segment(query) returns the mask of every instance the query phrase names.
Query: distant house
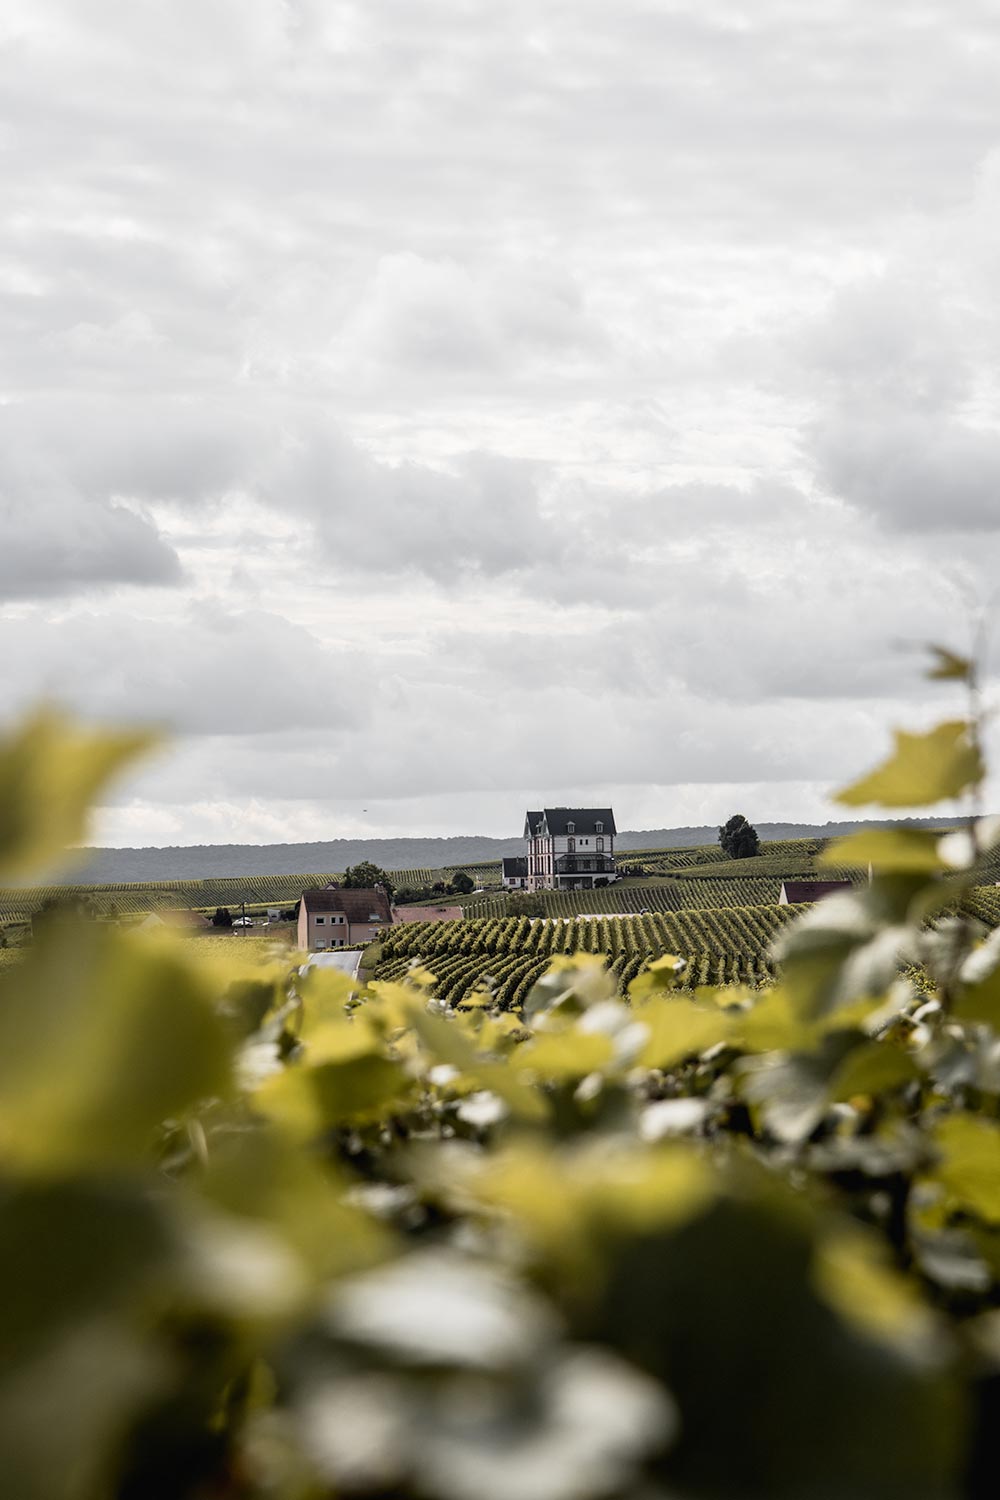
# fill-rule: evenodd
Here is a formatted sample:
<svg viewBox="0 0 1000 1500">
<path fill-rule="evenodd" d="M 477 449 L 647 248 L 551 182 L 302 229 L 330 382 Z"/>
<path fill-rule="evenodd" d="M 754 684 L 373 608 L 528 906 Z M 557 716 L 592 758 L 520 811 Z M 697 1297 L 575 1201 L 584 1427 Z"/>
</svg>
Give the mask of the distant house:
<svg viewBox="0 0 1000 1500">
<path fill-rule="evenodd" d="M 852 890 L 852 884 L 848 881 L 821 881 L 789 880 L 782 883 L 778 904 L 798 904 L 814 902 L 839 892 Z"/>
<path fill-rule="evenodd" d="M 298 909 L 297 942 L 299 949 L 317 950 L 342 948 L 369 942 L 391 925 L 393 918 L 388 895 L 382 887 L 354 889 L 333 886 L 303 890 Z"/>
<path fill-rule="evenodd" d="M 161 928 L 165 927 L 180 931 L 196 932 L 211 928 L 212 924 L 210 918 L 203 913 L 190 909 L 171 909 L 165 908 L 148 914 L 137 925 L 140 930 Z"/>
<path fill-rule="evenodd" d="M 607 885 L 619 878 L 614 857 L 615 820 L 612 809 L 579 809 L 560 807 L 527 811 L 523 833 L 526 841 L 527 889 L 584 890 Z"/>
<path fill-rule="evenodd" d="M 461 906 L 438 906 L 415 905 L 393 908 L 393 923 L 406 923 L 460 920 L 465 916 Z"/>
<path fill-rule="evenodd" d="M 502 859 L 502 885 L 508 889 L 525 889 L 528 881 L 528 858 L 523 857 L 510 857 Z"/>
</svg>

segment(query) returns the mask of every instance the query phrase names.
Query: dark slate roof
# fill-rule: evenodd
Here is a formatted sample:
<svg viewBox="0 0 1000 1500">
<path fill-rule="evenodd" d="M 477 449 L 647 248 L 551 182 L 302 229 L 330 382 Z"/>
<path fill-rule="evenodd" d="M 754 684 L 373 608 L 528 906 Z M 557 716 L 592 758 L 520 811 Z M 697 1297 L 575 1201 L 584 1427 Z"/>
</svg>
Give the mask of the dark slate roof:
<svg viewBox="0 0 1000 1500">
<path fill-rule="evenodd" d="M 782 883 L 788 904 L 797 904 L 813 902 L 841 891 L 850 891 L 852 886 L 850 881 L 809 881 L 787 880 Z"/>
<path fill-rule="evenodd" d="M 506 857 L 502 859 L 502 878 L 526 877 L 528 872 L 528 862 L 526 857 Z"/>
<path fill-rule="evenodd" d="M 391 921 L 391 909 L 387 893 L 382 888 L 338 889 L 322 889 L 315 888 L 302 891 L 302 900 L 310 913 L 344 913 L 349 923 L 367 923 L 373 913 L 377 913 L 380 919 L 387 923 Z"/>
<path fill-rule="evenodd" d="M 525 831 L 525 837 L 530 836 L 534 834 L 544 815 L 541 810 L 529 810 L 526 812 Z"/>
<path fill-rule="evenodd" d="M 568 823 L 573 822 L 575 835 L 591 835 L 597 832 L 595 823 L 602 822 L 602 833 L 614 835 L 616 831 L 613 810 L 609 808 L 586 809 L 560 807 L 544 809 L 544 813 L 549 835 L 566 835 Z"/>
</svg>

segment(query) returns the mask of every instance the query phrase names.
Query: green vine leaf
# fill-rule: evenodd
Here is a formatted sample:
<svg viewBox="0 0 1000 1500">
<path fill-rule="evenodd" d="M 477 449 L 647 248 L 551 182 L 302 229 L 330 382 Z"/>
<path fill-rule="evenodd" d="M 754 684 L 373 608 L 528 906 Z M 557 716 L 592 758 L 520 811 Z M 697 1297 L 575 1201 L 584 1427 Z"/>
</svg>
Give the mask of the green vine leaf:
<svg viewBox="0 0 1000 1500">
<path fill-rule="evenodd" d="M 847 806 L 874 804 L 886 807 L 917 807 L 954 799 L 981 783 L 985 774 L 985 766 L 971 726 L 966 720 L 944 722 L 923 735 L 896 730 L 894 752 L 883 764 L 864 777 L 835 794 L 835 800 Z"/>
</svg>

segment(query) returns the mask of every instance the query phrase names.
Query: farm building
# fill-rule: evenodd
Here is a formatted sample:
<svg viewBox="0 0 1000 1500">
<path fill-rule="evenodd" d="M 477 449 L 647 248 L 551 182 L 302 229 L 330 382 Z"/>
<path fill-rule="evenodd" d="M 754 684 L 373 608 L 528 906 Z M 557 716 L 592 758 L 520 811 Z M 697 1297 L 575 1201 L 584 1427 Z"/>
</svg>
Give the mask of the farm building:
<svg viewBox="0 0 1000 1500">
<path fill-rule="evenodd" d="M 782 883 L 779 899 L 779 904 L 785 905 L 815 902 L 835 893 L 852 890 L 850 881 L 827 881 L 789 880 Z"/>
<path fill-rule="evenodd" d="M 367 942 L 378 936 L 393 920 L 388 895 L 382 887 L 354 889 L 330 886 L 304 890 L 299 903 L 297 941 L 299 949 L 316 950 L 347 947 Z"/>
<path fill-rule="evenodd" d="M 528 874 L 528 858 L 522 856 L 502 858 L 502 884 L 507 889 L 523 889 L 527 886 Z"/>
<path fill-rule="evenodd" d="M 612 809 L 579 809 L 560 807 L 527 811 L 524 825 L 528 890 L 586 890 L 608 885 L 619 878 L 614 857 L 615 820 Z"/>
</svg>

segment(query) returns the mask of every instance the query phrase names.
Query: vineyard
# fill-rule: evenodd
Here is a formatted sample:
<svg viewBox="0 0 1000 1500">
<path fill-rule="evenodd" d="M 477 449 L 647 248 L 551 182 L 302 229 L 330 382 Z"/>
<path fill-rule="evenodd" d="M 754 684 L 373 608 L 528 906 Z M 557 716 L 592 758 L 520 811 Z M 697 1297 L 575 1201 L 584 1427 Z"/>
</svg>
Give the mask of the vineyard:
<svg viewBox="0 0 1000 1500">
<path fill-rule="evenodd" d="M 459 923 L 439 922 L 393 931 L 382 943 L 374 979 L 402 978 L 415 963 L 434 974 L 436 995 L 455 1006 L 477 991 L 490 990 L 503 1010 L 518 1006 L 553 956 L 583 953 L 604 955 L 622 993 L 648 960 L 673 952 L 688 959 L 687 982 L 692 985 L 741 983 L 756 986 L 769 982 L 775 973 L 769 956 L 775 937 L 802 908 L 769 906 L 683 912 L 660 911 L 641 916 L 617 915 L 587 919 L 486 918 Z"/>
<path fill-rule="evenodd" d="M 627 878 L 606 888 L 575 892 L 539 892 L 537 897 L 549 917 L 704 911 L 710 909 L 760 908 L 777 903 L 783 879 L 840 878 L 865 879 L 861 871 L 833 871 L 816 864 L 824 841 L 809 839 L 764 845 L 761 855 L 739 861 L 727 860 L 719 846 L 630 852 L 621 860 L 624 868 L 640 862 L 647 878 Z M 191 908 L 210 912 L 220 906 L 232 909 L 245 905 L 252 914 L 271 906 L 292 907 L 304 888 L 339 878 L 339 871 L 319 874 L 261 875 L 143 883 L 56 885 L 0 889 L 0 926 L 29 916 L 48 901 L 85 900 L 99 916 L 135 917 L 164 908 Z M 486 889 L 461 897 L 449 895 L 449 903 L 461 905 L 467 919 L 498 920 L 508 916 L 508 896 L 499 886 L 500 867 L 495 861 L 446 869 L 416 868 L 388 872 L 397 889 L 423 887 L 450 880 L 460 867 Z M 993 852 L 981 860 L 978 873 L 985 891 L 1000 875 L 1000 854 Z"/>
<path fill-rule="evenodd" d="M 579 898 L 555 892 L 548 897 L 552 915 L 543 919 L 497 915 L 470 916 L 463 923 L 440 921 L 394 929 L 380 944 L 378 963 L 371 972 L 374 979 L 397 980 L 416 965 L 434 974 L 436 995 L 453 1006 L 479 992 L 489 991 L 502 1009 L 517 1008 L 553 956 L 581 953 L 604 955 L 621 994 L 649 960 L 670 952 L 686 958 L 685 983 L 689 986 L 740 984 L 760 987 L 774 979 L 773 944 L 786 925 L 809 907 L 721 900 L 706 908 L 649 908 L 641 914 L 609 911 L 607 916 L 582 917 L 557 908 Z M 990 885 L 971 889 L 961 907 L 989 928 L 1000 926 L 1000 888 Z M 670 887 L 653 887 L 666 903 L 674 893 Z"/>
<path fill-rule="evenodd" d="M 580 914 L 613 913 L 637 914 L 647 910 L 672 910 L 678 905 L 676 890 L 672 882 L 625 882 L 591 891 L 573 892 L 544 891 L 536 893 L 531 898 L 543 904 L 547 917 L 572 917 Z M 507 914 L 507 896 L 499 892 L 489 892 L 482 894 L 448 899 L 461 905 L 467 918 L 503 917 Z"/>
<path fill-rule="evenodd" d="M 721 907 L 760 906 L 778 903 L 783 878 L 764 874 L 714 877 L 711 873 L 690 877 L 686 874 L 648 880 L 625 880 L 608 887 L 590 891 L 570 892 L 541 891 L 532 897 L 543 904 L 546 916 L 565 917 L 617 912 L 622 914 Z M 500 891 L 448 899 L 460 905 L 468 918 L 498 918 L 507 914 L 507 897 Z M 845 878 L 863 879 L 857 872 L 833 872 L 810 869 L 796 875 L 796 879 Z"/>
</svg>

